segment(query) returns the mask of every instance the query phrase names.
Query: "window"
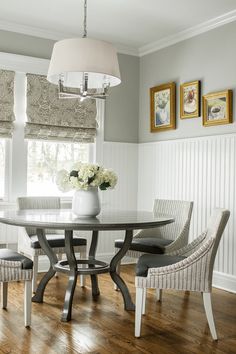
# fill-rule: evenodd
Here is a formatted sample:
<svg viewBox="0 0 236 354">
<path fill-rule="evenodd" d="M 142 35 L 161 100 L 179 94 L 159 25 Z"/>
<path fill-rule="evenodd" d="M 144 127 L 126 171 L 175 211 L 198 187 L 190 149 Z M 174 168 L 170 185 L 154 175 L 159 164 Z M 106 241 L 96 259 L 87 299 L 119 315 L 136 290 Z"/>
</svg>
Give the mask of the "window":
<svg viewBox="0 0 236 354">
<path fill-rule="evenodd" d="M 6 151 L 5 141 L 4 139 L 0 139 L 0 199 L 3 199 L 5 196 L 5 169 Z"/>
<path fill-rule="evenodd" d="M 66 194 L 59 191 L 55 183 L 56 173 L 61 169 L 70 169 L 73 164 L 78 161 L 87 162 L 89 161 L 90 144 L 63 143 L 34 140 L 28 142 L 28 157 L 27 180 L 27 194 L 32 196 L 33 195 L 37 196 L 42 195 L 72 195 L 72 191 Z"/>
<path fill-rule="evenodd" d="M 74 193 L 63 193 L 58 190 L 55 184 L 55 176 L 57 171 L 63 168 L 70 168 L 73 162 L 80 160 L 87 162 L 102 161 L 104 103 L 105 101 L 97 102 L 97 119 L 99 126 L 97 130 L 96 141 L 92 144 L 76 144 L 71 143 L 55 142 L 47 140 L 24 140 L 27 104 L 26 96 L 27 88 L 26 72 L 34 74 L 46 75 L 48 68 L 49 60 L 17 56 L 13 54 L 4 53 L 0 53 L 0 68 L 5 68 L 15 72 L 14 88 L 14 107 L 15 119 L 13 135 L 12 139 L 0 138 L 0 201 L 4 200 L 4 203 L 15 203 L 18 196 L 28 195 L 56 195 L 70 198 Z"/>
</svg>

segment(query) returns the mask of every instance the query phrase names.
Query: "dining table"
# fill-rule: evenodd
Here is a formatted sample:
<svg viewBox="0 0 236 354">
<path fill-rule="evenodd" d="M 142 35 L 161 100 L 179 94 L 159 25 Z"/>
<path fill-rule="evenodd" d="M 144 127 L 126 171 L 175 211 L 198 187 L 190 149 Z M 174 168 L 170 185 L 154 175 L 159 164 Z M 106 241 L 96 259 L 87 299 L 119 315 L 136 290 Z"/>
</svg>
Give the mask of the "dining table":
<svg viewBox="0 0 236 354">
<path fill-rule="evenodd" d="M 133 238 L 134 230 L 147 229 L 160 227 L 168 224 L 174 222 L 174 218 L 167 215 L 159 215 L 158 212 L 154 213 L 145 211 L 127 210 L 105 210 L 96 217 L 87 218 L 79 218 L 69 209 L 30 209 L 26 210 L 10 210 L 0 211 L 0 222 L 6 224 L 23 227 L 32 227 L 36 229 L 36 233 L 41 247 L 50 260 L 50 267 L 40 281 L 35 294 L 32 299 L 33 302 L 43 303 L 44 292 L 47 284 L 57 271 L 68 274 L 68 282 L 61 319 L 64 322 L 71 321 L 73 297 L 76 285 L 78 275 L 90 275 L 92 288 L 92 296 L 96 298 L 100 294 L 97 275 L 104 273 L 109 273 L 113 281 L 117 286 L 123 296 L 124 306 L 125 310 L 135 310 L 135 306 L 133 302 L 128 288 L 125 282 L 117 272 L 117 266 L 128 250 L 131 244 Z M 124 241 L 122 246 L 109 262 L 96 259 L 96 252 L 99 236 L 102 238 L 103 232 L 99 234 L 100 231 L 124 231 Z M 65 242 L 66 260 L 58 260 L 57 256 L 49 244 L 46 237 L 46 231 L 51 229 L 64 230 L 65 236 Z M 80 237 L 80 233 L 84 231 L 92 231 L 92 237 L 87 259 L 76 259 L 73 247 L 73 237 Z"/>
</svg>

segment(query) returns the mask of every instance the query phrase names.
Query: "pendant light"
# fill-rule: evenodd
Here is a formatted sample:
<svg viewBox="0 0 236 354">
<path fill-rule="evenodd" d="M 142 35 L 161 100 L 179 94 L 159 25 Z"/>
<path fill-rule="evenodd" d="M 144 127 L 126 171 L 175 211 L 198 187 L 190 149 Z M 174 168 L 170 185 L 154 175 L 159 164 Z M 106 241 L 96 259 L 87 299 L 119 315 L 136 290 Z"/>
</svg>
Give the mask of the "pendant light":
<svg viewBox="0 0 236 354">
<path fill-rule="evenodd" d="M 87 0 L 84 0 L 84 32 L 82 38 L 74 38 L 61 40 L 55 43 L 53 50 L 48 72 L 47 80 L 52 83 L 59 85 L 59 98 L 75 98 L 77 97 L 84 98 L 88 97 L 93 98 L 105 99 L 108 95 L 108 91 L 109 87 L 115 86 L 121 83 L 118 59 L 116 49 L 109 43 L 104 41 L 88 38 L 87 37 Z"/>
</svg>

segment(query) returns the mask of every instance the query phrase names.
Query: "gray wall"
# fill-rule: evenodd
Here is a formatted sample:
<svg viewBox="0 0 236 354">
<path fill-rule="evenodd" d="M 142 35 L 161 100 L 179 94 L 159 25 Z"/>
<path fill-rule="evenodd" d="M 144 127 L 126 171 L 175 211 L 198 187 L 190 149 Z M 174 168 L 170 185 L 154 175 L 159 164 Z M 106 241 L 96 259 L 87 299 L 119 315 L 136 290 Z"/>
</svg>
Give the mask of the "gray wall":
<svg viewBox="0 0 236 354">
<path fill-rule="evenodd" d="M 110 95 L 106 103 L 105 126 L 105 141 L 131 142 L 138 142 L 138 130 L 139 108 L 138 104 L 139 96 L 139 59 L 134 56 L 119 54 L 119 61 L 122 80 L 122 84 L 110 90 Z M 0 51 L 10 53 L 41 58 L 50 59 L 54 41 L 0 30 Z"/>
<path fill-rule="evenodd" d="M 122 83 L 120 85 L 110 89 L 110 95 L 106 102 L 105 127 L 105 140 L 112 141 L 138 143 L 138 130 L 139 108 L 139 58 L 134 56 L 119 54 L 118 58 L 120 66 L 121 76 Z"/>
<path fill-rule="evenodd" d="M 156 52 L 145 56 L 140 59 L 140 96 L 139 142 L 147 142 L 198 136 L 203 136 L 236 132 L 236 127 L 235 116 L 233 124 L 210 127 L 202 127 L 202 118 L 196 118 L 181 120 L 179 117 L 179 85 L 184 82 L 196 80 L 201 80 L 202 88 L 202 94 L 228 89 L 234 89 L 233 100 L 235 104 L 236 70 L 236 48 L 235 43 L 236 35 L 236 21 L 205 33 Z M 176 82 L 177 88 L 176 107 L 177 105 L 177 129 L 164 132 L 150 133 L 150 113 L 149 88 L 170 81 Z"/>
</svg>

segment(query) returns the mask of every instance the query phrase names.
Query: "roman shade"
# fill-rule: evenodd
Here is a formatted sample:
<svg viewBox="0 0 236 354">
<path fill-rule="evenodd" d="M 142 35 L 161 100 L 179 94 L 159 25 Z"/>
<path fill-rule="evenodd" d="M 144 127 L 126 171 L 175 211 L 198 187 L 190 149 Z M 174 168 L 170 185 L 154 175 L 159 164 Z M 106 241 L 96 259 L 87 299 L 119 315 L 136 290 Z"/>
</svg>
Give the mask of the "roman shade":
<svg viewBox="0 0 236 354">
<path fill-rule="evenodd" d="M 48 82 L 46 76 L 30 74 L 27 74 L 27 121 L 25 127 L 25 139 L 38 139 L 62 141 L 77 142 L 93 142 L 96 134 L 96 115 L 97 113 L 95 100 L 87 99 L 81 102 L 79 99 L 58 99 L 58 87 L 55 85 Z"/>
<path fill-rule="evenodd" d="M 15 119 L 14 110 L 14 82 L 15 72 L 11 71 L 4 70 L 0 70 L 0 137 L 3 138 L 11 138 L 12 136 L 13 127 L 13 123 Z"/>
</svg>

